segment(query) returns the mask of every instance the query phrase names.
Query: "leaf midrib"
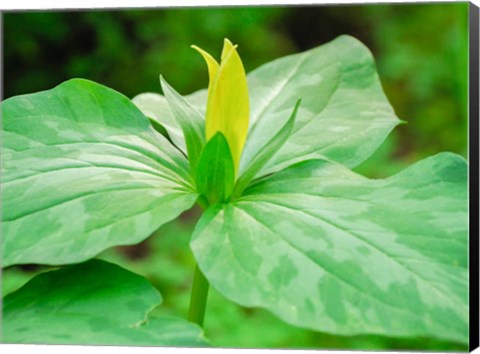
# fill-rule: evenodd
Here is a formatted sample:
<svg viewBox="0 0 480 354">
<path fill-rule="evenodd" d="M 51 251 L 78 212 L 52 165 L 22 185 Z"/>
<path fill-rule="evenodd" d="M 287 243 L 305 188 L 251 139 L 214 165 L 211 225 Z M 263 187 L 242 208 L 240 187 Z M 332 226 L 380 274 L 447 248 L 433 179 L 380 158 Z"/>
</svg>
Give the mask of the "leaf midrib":
<svg viewBox="0 0 480 354">
<path fill-rule="evenodd" d="M 108 188 L 101 190 L 95 190 L 88 192 L 82 193 L 63 200 L 59 202 L 57 200 L 55 203 L 48 205 L 44 207 L 34 209 L 27 212 L 14 217 L 1 219 L 4 222 L 10 222 L 18 220 L 52 208 L 58 207 L 71 202 L 79 200 L 91 195 L 95 195 L 107 193 L 114 193 L 136 190 L 142 190 L 159 191 L 161 190 L 154 187 L 139 187 L 119 188 L 116 186 L 110 189 Z"/>
</svg>

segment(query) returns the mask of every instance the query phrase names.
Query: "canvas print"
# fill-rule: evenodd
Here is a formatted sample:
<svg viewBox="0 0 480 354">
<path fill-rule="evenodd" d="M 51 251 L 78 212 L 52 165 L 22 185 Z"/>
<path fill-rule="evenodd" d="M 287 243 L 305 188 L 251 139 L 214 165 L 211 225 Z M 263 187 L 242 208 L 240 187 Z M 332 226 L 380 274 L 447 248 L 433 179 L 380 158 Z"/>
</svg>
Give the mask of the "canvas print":
<svg viewBox="0 0 480 354">
<path fill-rule="evenodd" d="M 455 351 L 466 351 L 469 343 L 468 206 L 467 118 L 468 108 L 468 3 L 176 8 L 14 12 L 4 12 L 4 96 L 2 102 L 2 343 L 144 346 Z"/>
</svg>

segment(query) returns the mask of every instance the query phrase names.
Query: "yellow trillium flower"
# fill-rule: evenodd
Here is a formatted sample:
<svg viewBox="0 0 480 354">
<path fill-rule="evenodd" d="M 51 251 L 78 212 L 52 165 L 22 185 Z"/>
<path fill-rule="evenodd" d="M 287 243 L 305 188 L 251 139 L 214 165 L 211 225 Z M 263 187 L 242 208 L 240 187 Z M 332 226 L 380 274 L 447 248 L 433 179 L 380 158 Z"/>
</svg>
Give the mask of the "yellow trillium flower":
<svg viewBox="0 0 480 354">
<path fill-rule="evenodd" d="M 225 136 L 230 148 L 235 168 L 235 175 L 237 174 L 241 155 L 246 139 L 249 123 L 249 100 L 246 76 L 244 68 L 241 60 L 236 49 L 238 45 L 234 45 L 227 39 L 225 39 L 220 64 L 208 53 L 196 46 L 191 46 L 202 55 L 208 65 L 209 79 L 208 94 L 206 114 L 206 139 L 207 141 L 219 131 Z"/>
</svg>

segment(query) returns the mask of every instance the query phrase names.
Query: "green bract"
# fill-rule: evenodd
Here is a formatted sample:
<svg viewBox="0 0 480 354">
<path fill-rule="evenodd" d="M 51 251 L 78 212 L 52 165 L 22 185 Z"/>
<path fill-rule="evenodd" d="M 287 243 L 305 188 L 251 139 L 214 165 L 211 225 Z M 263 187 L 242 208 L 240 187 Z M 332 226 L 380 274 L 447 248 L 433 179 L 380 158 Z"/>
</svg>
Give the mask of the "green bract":
<svg viewBox="0 0 480 354">
<path fill-rule="evenodd" d="M 109 246 L 139 243 L 162 225 L 198 202 L 205 210 L 196 227 L 190 246 L 201 271 L 213 288 L 240 305 L 265 308 L 290 324 L 340 335 L 372 334 L 436 338 L 468 344 L 467 191 L 467 165 L 465 159 L 450 153 L 439 153 L 383 180 L 370 180 L 349 170 L 369 158 L 399 121 L 383 93 L 370 52 L 359 41 L 345 35 L 318 48 L 273 61 L 248 74 L 249 110 L 248 134 L 243 148 L 241 136 L 223 126 L 236 117 L 227 106 L 215 107 L 219 94 L 213 88 L 209 102 L 211 133 L 206 136 L 207 89 L 182 98 L 162 77 L 163 96 L 147 92 L 130 100 L 109 88 L 84 80 L 70 80 L 48 91 L 11 98 L 2 103 L 3 125 L 3 266 L 30 263 L 58 265 L 87 261 Z M 14 342 L 188 345 L 203 344 L 199 328 L 176 319 L 154 318 L 142 323 L 144 316 L 161 298 L 141 277 L 104 262 L 92 261 L 40 275 L 5 299 L 4 340 Z M 98 335 L 93 329 L 98 309 L 105 309 L 103 325 L 115 329 Z M 108 305 L 124 314 L 114 321 L 103 305 L 115 292 L 115 302 Z M 89 298 L 70 301 L 86 291 Z M 65 304 L 64 311 L 57 311 L 54 304 Z M 229 41 L 226 49 L 239 56 Z M 222 65 L 228 65 L 228 56 L 222 55 Z M 229 112 L 225 122 L 219 111 Z M 244 148 L 237 167 L 238 154 Z M 76 278 L 63 284 L 62 279 Z"/>
</svg>

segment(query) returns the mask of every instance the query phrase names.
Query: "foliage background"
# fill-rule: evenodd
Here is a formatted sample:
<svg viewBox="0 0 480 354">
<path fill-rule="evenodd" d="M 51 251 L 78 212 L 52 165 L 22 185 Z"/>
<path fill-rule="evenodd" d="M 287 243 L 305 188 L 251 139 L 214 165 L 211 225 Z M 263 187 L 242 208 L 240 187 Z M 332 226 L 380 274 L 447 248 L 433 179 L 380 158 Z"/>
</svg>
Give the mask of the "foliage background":
<svg viewBox="0 0 480 354">
<path fill-rule="evenodd" d="M 207 74 L 204 62 L 189 46 L 194 43 L 216 56 L 220 54 L 223 38 L 227 37 L 237 44 L 247 72 L 262 64 L 281 56 L 313 48 L 343 34 L 353 35 L 367 45 L 373 53 L 384 89 L 398 116 L 409 124 L 398 126 L 373 157 L 355 170 L 360 173 L 375 178 L 388 176 L 425 157 L 443 151 L 451 151 L 467 156 L 468 3 L 441 3 L 435 4 L 404 4 L 290 7 L 240 7 L 66 12 L 29 12 L 4 14 L 4 98 L 51 88 L 72 77 L 82 77 L 104 84 L 132 97 L 141 92 L 160 92 L 158 76 L 161 72 L 173 87 L 184 95 L 207 86 Z M 212 289 L 210 294 L 205 327 L 213 345 L 233 347 L 346 348 L 359 349 L 398 349 L 465 350 L 461 345 L 424 339 L 396 339 L 374 336 L 340 337 L 295 328 L 281 322 L 264 310 L 243 308 L 229 302 Z M 194 261 L 188 247 L 189 238 L 200 212 L 196 208 L 162 228 L 140 245 L 109 250 L 101 256 L 147 277 L 165 295 L 164 311 L 181 316 L 187 313 Z M 35 274 L 47 268 L 34 265 L 4 269 L 2 286 L 4 295 L 16 289 Z"/>
</svg>

